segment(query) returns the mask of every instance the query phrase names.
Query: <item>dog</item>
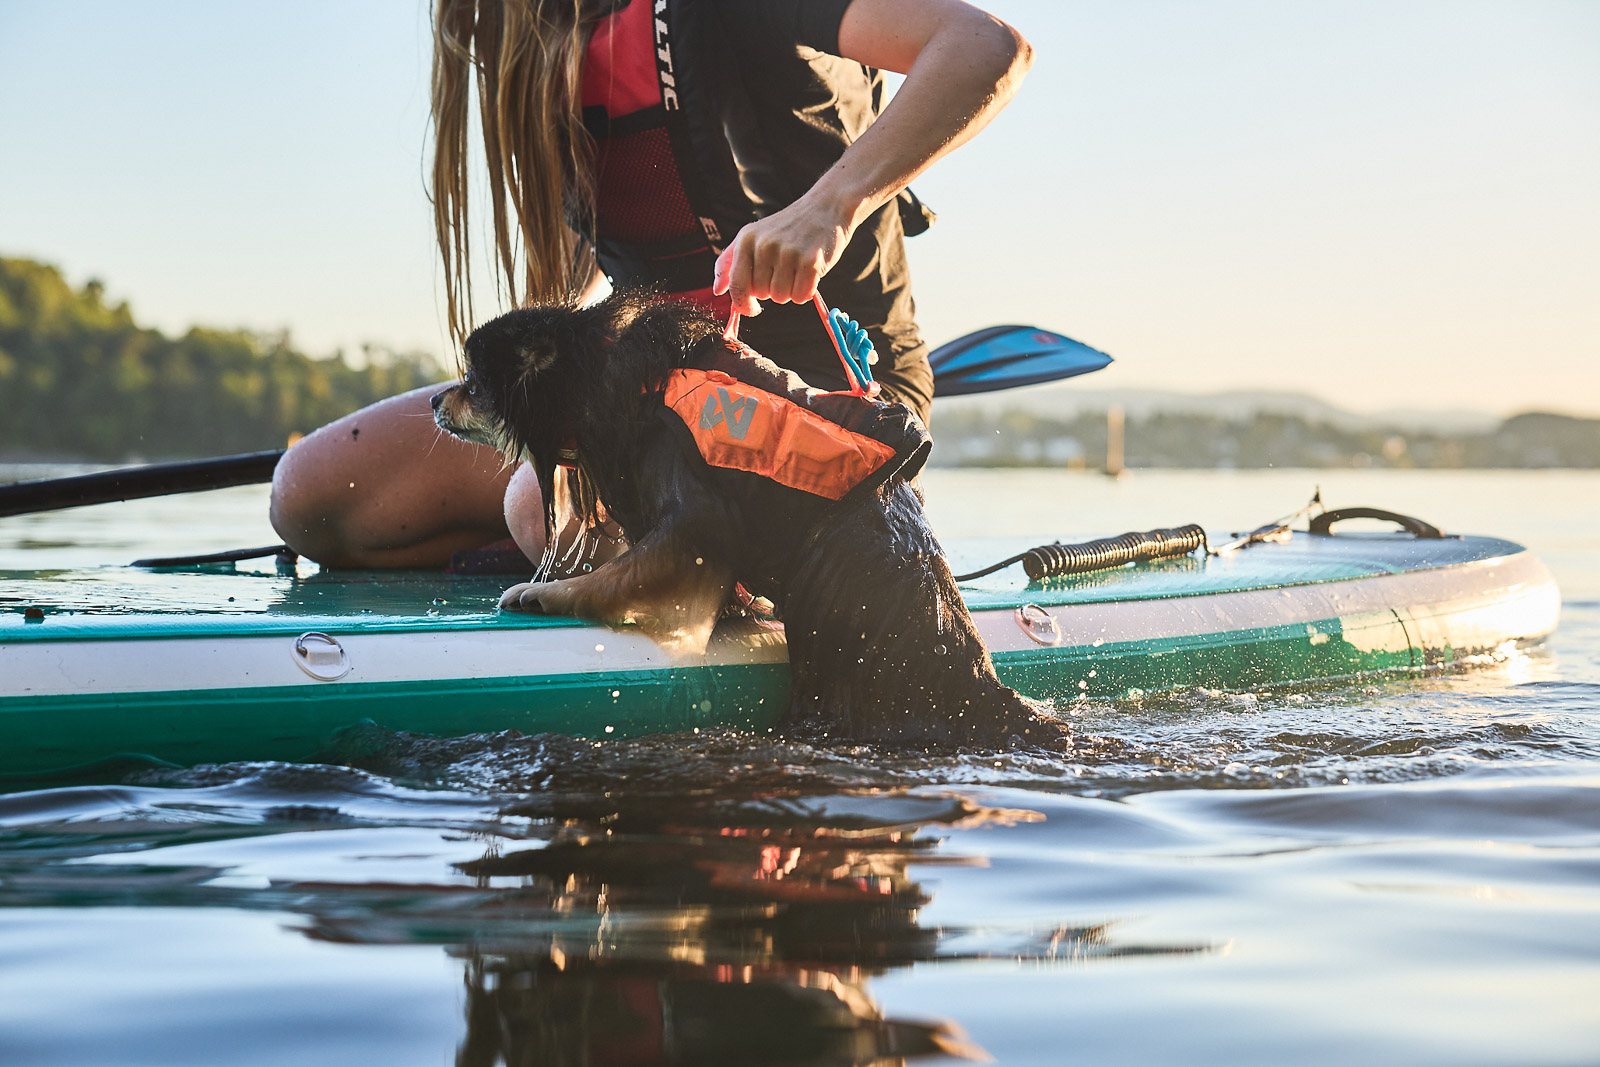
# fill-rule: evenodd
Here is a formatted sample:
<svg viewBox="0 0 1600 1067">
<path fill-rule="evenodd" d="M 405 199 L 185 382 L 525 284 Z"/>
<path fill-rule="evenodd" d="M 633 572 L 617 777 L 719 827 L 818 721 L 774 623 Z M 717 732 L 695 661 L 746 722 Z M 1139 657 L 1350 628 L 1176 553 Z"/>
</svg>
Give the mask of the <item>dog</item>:
<svg viewBox="0 0 1600 1067">
<path fill-rule="evenodd" d="M 555 304 L 517 309 L 475 328 L 464 345 L 462 381 L 432 398 L 436 424 L 446 432 L 531 464 L 545 501 L 547 540 L 557 530 L 557 468 L 567 466 L 573 510 L 593 523 L 602 509 L 625 532 L 629 549 L 586 575 L 516 585 L 500 601 L 503 609 L 575 615 L 615 626 L 632 624 L 680 656 L 701 654 L 737 583 L 774 602 L 784 622 L 793 678 L 788 725 L 815 724 L 828 734 L 865 740 L 991 746 L 1041 741 L 1052 729 L 1037 707 L 999 681 L 910 480 L 926 455 L 929 439 L 919 420 L 905 406 L 809 389 L 799 377 L 730 340 L 704 311 L 644 293 L 621 291 L 591 306 Z M 736 449 L 763 431 L 751 425 L 792 404 L 845 414 L 851 448 L 889 459 L 850 492 L 828 482 L 855 453 L 817 463 L 802 456 L 776 478 L 750 468 L 776 462 L 759 448 L 719 466 L 697 448 L 697 439 Z M 804 415 L 803 433 L 840 437 Z"/>
</svg>

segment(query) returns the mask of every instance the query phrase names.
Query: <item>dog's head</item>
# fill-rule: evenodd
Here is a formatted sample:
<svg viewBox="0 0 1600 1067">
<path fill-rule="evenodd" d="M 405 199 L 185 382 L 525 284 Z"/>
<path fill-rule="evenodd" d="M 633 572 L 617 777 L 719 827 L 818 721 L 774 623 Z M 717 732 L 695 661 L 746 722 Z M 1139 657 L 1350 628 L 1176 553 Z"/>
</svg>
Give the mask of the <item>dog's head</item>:
<svg viewBox="0 0 1600 1067">
<path fill-rule="evenodd" d="M 604 323 L 588 311 L 558 304 L 514 310 L 476 328 L 464 343 L 461 381 L 432 397 L 435 423 L 459 439 L 496 448 L 508 463 L 524 460 L 533 466 L 546 502 L 553 500 L 554 469 L 570 446 L 575 423 L 584 400 L 585 363 L 596 359 L 596 346 L 606 343 Z"/>
<path fill-rule="evenodd" d="M 522 309 L 505 314 L 475 329 L 466 341 L 461 362 L 462 380 L 431 398 L 435 422 L 440 428 L 463 440 L 496 448 L 510 461 L 522 458 L 530 443 L 524 433 L 547 405 L 539 402 L 541 393 L 561 361 L 572 308 L 558 306 Z"/>
<path fill-rule="evenodd" d="M 696 343 L 718 335 L 721 326 L 688 305 L 667 302 L 647 291 L 622 289 L 596 304 L 580 308 L 564 302 L 515 310 L 479 326 L 465 341 L 461 382 L 433 396 L 434 419 L 440 428 L 464 440 L 496 448 L 508 463 L 523 460 L 532 464 L 547 504 L 552 502 L 556 464 L 575 462 L 579 471 L 577 501 L 580 513 L 593 513 L 595 498 L 590 465 L 597 457 L 572 454 L 581 424 L 614 426 L 656 390 Z M 591 431 L 589 443 L 609 438 Z"/>
</svg>

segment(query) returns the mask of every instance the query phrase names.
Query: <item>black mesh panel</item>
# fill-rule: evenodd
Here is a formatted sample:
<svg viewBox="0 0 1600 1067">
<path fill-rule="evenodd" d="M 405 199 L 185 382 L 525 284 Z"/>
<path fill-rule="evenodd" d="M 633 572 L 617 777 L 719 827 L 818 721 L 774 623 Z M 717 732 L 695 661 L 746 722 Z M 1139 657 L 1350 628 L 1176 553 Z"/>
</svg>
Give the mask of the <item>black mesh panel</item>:
<svg viewBox="0 0 1600 1067">
<path fill-rule="evenodd" d="M 596 162 L 596 210 L 598 235 L 620 241 L 656 242 L 700 232 L 700 225 L 691 210 L 674 162 L 666 128 L 655 128 L 599 141 Z"/>
</svg>

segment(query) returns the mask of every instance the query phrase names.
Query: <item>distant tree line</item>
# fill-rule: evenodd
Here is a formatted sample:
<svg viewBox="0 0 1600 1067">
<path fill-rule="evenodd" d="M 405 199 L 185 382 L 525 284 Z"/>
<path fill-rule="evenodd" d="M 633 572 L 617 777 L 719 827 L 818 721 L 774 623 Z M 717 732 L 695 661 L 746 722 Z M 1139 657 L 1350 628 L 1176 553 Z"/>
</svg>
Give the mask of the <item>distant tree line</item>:
<svg viewBox="0 0 1600 1067">
<path fill-rule="evenodd" d="M 1389 467 L 1402 468 L 1600 468 L 1600 420 L 1545 413 L 1525 413 L 1508 418 L 1492 431 L 1474 434 L 1408 430 L 1400 427 L 1349 428 L 1287 414 L 1262 412 L 1243 419 L 1191 413 L 1159 413 L 1125 420 L 1125 465 L 1137 468 Z M 1105 413 L 1085 413 L 1065 418 L 1049 418 L 1014 409 L 996 414 L 979 410 L 940 413 L 935 410 L 933 463 L 945 466 L 1101 466 L 1106 459 L 1107 425 Z"/>
<path fill-rule="evenodd" d="M 126 303 L 108 305 L 96 280 L 74 291 L 55 267 L 25 259 L 0 260 L 0 458 L 120 460 L 212 455 L 272 448 L 378 399 L 439 380 L 446 375 L 429 356 L 367 349 L 364 365 L 354 367 L 341 356 L 317 359 L 292 349 L 286 337 L 196 327 L 177 339 L 137 325 Z M 1452 434 L 1392 428 L 1355 429 L 1265 411 L 1244 419 L 1173 413 L 1127 419 L 1126 464 L 1131 467 L 1600 467 L 1600 420 L 1539 413 L 1518 414 L 1486 434 Z M 948 466 L 1100 466 L 1105 458 L 1106 424 L 1104 413 L 1052 418 L 1017 410 L 1000 412 L 936 411 L 934 463 Z"/>
<path fill-rule="evenodd" d="M 195 327 L 176 339 L 137 324 L 126 302 L 109 306 L 97 280 L 74 290 L 55 267 L 25 259 L 0 260 L 0 457 L 105 460 L 198 456 L 282 447 L 293 433 L 304 433 L 375 400 L 445 377 L 430 356 L 368 350 L 365 366 L 353 366 L 340 356 L 318 359 L 291 349 L 287 337 Z"/>
</svg>

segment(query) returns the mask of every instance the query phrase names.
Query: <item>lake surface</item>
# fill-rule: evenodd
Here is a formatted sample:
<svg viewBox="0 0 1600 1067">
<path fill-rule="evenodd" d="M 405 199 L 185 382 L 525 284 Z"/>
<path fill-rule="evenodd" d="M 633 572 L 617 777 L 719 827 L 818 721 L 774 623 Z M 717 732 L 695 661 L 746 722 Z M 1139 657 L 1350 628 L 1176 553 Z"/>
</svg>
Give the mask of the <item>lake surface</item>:
<svg viewBox="0 0 1600 1067">
<path fill-rule="evenodd" d="M 722 733 L 608 742 L 494 734 L 447 740 L 393 734 L 360 738 L 342 765 L 251 764 L 110 773 L 103 784 L 0 794 L 0 1064 L 32 1064 L 886 1064 L 964 1055 L 1012 1064 L 1600 1064 L 1600 474 L 1590 472 L 1137 472 L 1120 481 L 1056 471 L 930 470 L 924 481 L 935 523 L 960 563 L 987 562 L 986 537 L 1069 538 L 1199 521 L 1214 533 L 1252 527 L 1300 507 L 1319 483 L 1330 506 L 1371 505 L 1412 513 L 1451 531 L 1501 535 L 1537 550 L 1563 586 L 1563 622 L 1546 647 L 1497 666 L 1447 675 L 1254 694 L 1191 693 L 1075 707 L 1072 753 L 923 755 Z M 66 566 L 273 542 L 260 487 L 0 520 L 0 569 Z"/>
</svg>

